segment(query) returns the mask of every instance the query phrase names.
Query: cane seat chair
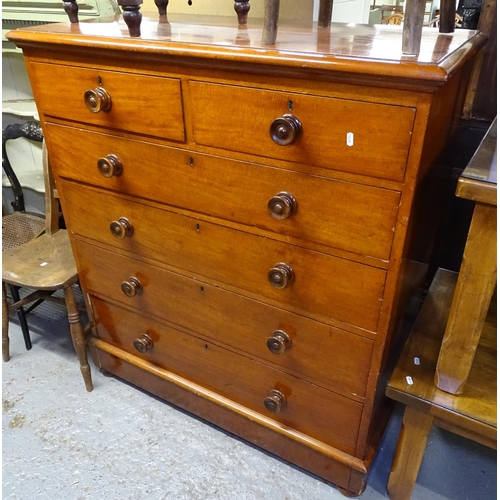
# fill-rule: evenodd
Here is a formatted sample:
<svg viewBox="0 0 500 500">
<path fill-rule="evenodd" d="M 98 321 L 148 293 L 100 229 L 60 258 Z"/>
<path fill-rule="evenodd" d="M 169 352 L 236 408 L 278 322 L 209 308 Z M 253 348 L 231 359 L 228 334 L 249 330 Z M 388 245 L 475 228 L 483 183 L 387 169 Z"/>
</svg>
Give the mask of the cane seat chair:
<svg viewBox="0 0 500 500">
<path fill-rule="evenodd" d="M 13 192 L 12 213 L 2 216 L 2 251 L 13 249 L 42 234 L 45 230 L 45 221 L 42 214 L 26 212 L 23 189 L 9 159 L 7 148 L 7 141 L 23 138 L 31 142 L 42 143 L 43 135 L 39 121 L 32 120 L 19 124 L 10 124 L 2 130 L 2 168 L 5 173 Z M 25 345 L 28 350 L 32 347 L 26 316 L 39 303 L 34 303 L 26 312 L 22 306 L 16 310 L 24 339 Z M 14 301 L 20 300 L 18 287 L 10 286 L 10 293 Z"/>
<path fill-rule="evenodd" d="M 59 228 L 59 205 L 48 159 L 46 147 L 44 142 L 43 147 L 43 165 L 46 213 L 44 234 L 16 247 L 2 252 L 2 346 L 3 360 L 7 362 L 10 358 L 8 329 L 9 325 L 8 312 L 40 299 L 65 303 L 68 313 L 71 336 L 79 361 L 86 388 L 90 392 L 93 388 L 90 369 L 87 358 L 86 341 L 73 289 L 78 280 L 77 272 L 67 230 Z M 36 290 L 24 298 L 16 301 L 9 306 L 6 295 L 6 285 L 29 288 Z M 55 290 L 64 290 L 64 299 L 52 296 Z"/>
</svg>

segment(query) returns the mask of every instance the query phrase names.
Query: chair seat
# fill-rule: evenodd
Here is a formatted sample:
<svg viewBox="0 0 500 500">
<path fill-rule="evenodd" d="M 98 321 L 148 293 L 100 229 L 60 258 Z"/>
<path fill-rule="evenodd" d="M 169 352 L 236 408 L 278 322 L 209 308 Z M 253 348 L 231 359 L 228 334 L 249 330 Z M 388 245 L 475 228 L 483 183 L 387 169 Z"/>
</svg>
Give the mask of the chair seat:
<svg viewBox="0 0 500 500">
<path fill-rule="evenodd" d="M 77 272 L 67 230 L 59 230 L 55 234 L 49 235 L 45 234 L 19 247 L 2 252 L 2 280 L 7 283 L 18 286 L 36 288 L 42 290 L 52 290 L 64 287 L 77 281 Z"/>
<path fill-rule="evenodd" d="M 2 251 L 4 251 L 18 247 L 26 243 L 43 232 L 45 228 L 45 222 L 44 218 L 21 212 L 15 212 L 13 213 L 2 217 Z"/>
</svg>

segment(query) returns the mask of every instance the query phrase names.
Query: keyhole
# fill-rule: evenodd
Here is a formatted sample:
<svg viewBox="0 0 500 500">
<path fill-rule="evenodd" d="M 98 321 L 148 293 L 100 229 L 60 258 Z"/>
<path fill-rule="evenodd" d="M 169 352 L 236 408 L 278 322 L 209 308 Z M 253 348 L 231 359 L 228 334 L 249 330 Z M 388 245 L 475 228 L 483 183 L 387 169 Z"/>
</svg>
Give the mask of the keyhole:
<svg viewBox="0 0 500 500">
<path fill-rule="evenodd" d="M 101 86 L 102 86 L 102 79 L 99 75 L 98 77 L 98 85 Z"/>
<path fill-rule="evenodd" d="M 292 111 L 293 107 L 293 102 L 292 100 L 288 100 L 288 110 L 291 111 Z"/>
</svg>

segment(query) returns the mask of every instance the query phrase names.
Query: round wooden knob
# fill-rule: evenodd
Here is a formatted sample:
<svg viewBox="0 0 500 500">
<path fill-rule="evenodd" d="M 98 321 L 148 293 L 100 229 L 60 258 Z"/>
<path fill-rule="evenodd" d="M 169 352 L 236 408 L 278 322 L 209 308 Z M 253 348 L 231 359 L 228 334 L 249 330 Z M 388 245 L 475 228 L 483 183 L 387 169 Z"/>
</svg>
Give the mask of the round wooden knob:
<svg viewBox="0 0 500 500">
<path fill-rule="evenodd" d="M 127 281 L 122 282 L 121 287 L 122 290 L 125 295 L 129 297 L 133 297 L 135 296 L 142 291 L 142 285 L 138 279 L 134 277 L 130 277 Z"/>
<path fill-rule="evenodd" d="M 277 263 L 273 268 L 268 271 L 268 279 L 271 285 L 276 288 L 281 289 L 285 288 L 294 278 L 294 273 L 292 268 L 288 264 L 284 263 Z"/>
<path fill-rule="evenodd" d="M 84 101 L 86 106 L 91 112 L 96 113 L 100 111 L 108 111 L 111 107 L 111 96 L 103 87 L 99 87 L 93 90 L 87 90 L 84 94 Z"/>
<path fill-rule="evenodd" d="M 281 330 L 277 330 L 273 332 L 273 336 L 267 339 L 267 346 L 270 351 L 275 354 L 280 354 L 284 353 L 287 348 L 291 345 L 291 340 L 289 336 L 285 331 Z"/>
<path fill-rule="evenodd" d="M 267 410 L 271 412 L 276 414 L 280 412 L 282 408 L 286 405 L 286 399 L 283 393 L 277 390 L 271 390 L 269 396 L 265 398 L 264 403 Z"/>
<path fill-rule="evenodd" d="M 122 239 L 133 234 L 134 229 L 132 224 L 126 217 L 121 217 L 117 220 L 111 222 L 110 226 L 110 230 L 113 236 L 119 239 Z"/>
<path fill-rule="evenodd" d="M 297 203 L 294 197 L 290 193 L 282 191 L 278 193 L 268 201 L 268 211 L 274 218 L 279 220 L 283 220 L 291 216 L 297 209 Z"/>
<path fill-rule="evenodd" d="M 302 125 L 299 119 L 293 115 L 289 114 L 286 114 L 281 117 L 275 119 L 270 126 L 270 134 L 273 141 L 279 145 L 290 145 L 301 135 L 302 129 Z"/>
<path fill-rule="evenodd" d="M 121 161 L 119 157 L 113 154 L 110 154 L 105 157 L 99 158 L 97 162 L 97 167 L 101 175 L 107 178 L 111 178 L 113 176 L 118 176 L 122 174 L 123 170 L 123 166 Z"/>
<path fill-rule="evenodd" d="M 134 348 L 141 353 L 145 353 L 152 348 L 154 344 L 153 341 L 150 336 L 146 334 L 143 334 L 133 341 Z"/>
</svg>

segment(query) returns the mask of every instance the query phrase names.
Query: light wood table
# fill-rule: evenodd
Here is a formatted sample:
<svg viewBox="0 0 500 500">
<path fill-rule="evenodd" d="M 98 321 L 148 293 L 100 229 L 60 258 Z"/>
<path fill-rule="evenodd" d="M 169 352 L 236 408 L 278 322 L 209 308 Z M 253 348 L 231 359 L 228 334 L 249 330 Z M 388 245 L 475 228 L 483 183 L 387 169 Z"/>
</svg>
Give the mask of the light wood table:
<svg viewBox="0 0 500 500">
<path fill-rule="evenodd" d="M 426 447 L 428 435 L 433 424 L 490 447 L 496 448 L 496 311 L 490 309 L 482 329 L 482 334 L 463 395 L 457 396 L 439 390 L 434 383 L 435 367 L 453 299 L 457 278 L 456 273 L 439 269 L 410 336 L 386 389 L 387 396 L 406 405 L 401 431 L 388 483 L 388 489 L 390 500 L 410 500 Z"/>
<path fill-rule="evenodd" d="M 462 394 L 468 378 L 487 312 L 496 284 L 497 267 L 496 250 L 497 231 L 496 126 L 495 120 L 466 169 L 459 180 L 456 192 L 457 196 L 476 202 L 461 266 L 458 281 L 437 364 L 435 376 L 435 382 L 439 389 L 454 394 Z"/>
</svg>

